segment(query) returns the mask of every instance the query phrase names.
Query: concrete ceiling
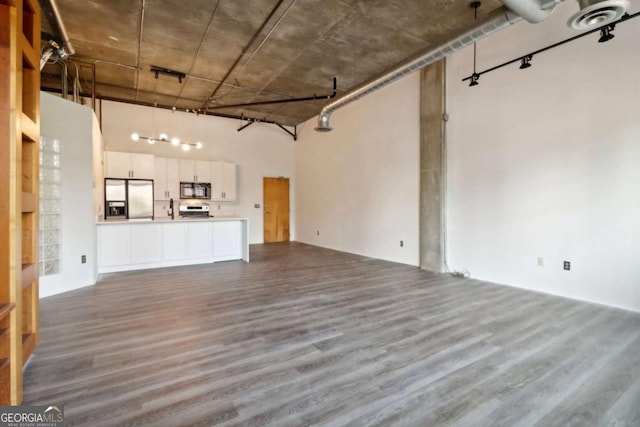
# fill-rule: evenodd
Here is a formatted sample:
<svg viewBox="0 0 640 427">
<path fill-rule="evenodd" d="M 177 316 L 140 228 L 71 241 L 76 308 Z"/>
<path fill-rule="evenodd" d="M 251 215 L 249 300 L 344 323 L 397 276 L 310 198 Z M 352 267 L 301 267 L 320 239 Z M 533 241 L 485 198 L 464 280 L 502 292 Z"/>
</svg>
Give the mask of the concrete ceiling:
<svg viewBox="0 0 640 427">
<path fill-rule="evenodd" d="M 57 0 L 57 4 L 76 54 L 70 58 L 70 73 L 76 74 L 74 64 L 78 64 L 83 93 L 92 93 L 92 64 L 96 59 L 138 67 L 138 71 L 104 62 L 96 64 L 96 95 L 101 98 L 203 111 L 211 113 L 265 119 L 292 127 L 316 115 L 330 101 L 326 99 L 291 103 L 237 107 L 220 107 L 227 105 L 332 94 L 332 77 L 337 77 L 338 96 L 390 69 L 407 58 L 440 44 L 472 26 L 475 18 L 467 0 L 126 0 Z M 42 85 L 44 90 L 60 88 L 60 64 L 48 64 L 43 71 Z M 151 65 L 185 73 L 187 77 L 180 83 L 177 77 L 160 74 L 158 78 L 150 70 Z M 500 7 L 499 0 L 485 0 L 478 11 L 480 17 Z M 52 24 L 44 19 L 43 32 L 52 33 Z"/>
</svg>

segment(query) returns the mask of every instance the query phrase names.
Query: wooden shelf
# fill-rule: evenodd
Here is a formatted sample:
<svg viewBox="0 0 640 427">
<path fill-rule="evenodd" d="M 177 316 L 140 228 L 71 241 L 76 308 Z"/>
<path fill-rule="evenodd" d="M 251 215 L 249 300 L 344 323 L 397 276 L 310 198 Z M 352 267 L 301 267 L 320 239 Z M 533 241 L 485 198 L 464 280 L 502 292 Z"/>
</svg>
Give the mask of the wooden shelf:
<svg viewBox="0 0 640 427">
<path fill-rule="evenodd" d="M 33 351 L 38 341 L 38 234 L 39 170 L 40 103 L 40 54 L 41 10 L 37 0 L 0 0 L 0 140 L 8 147 L 0 151 L 0 172 L 2 183 L 0 187 L 0 233 L 7 238 L 0 247 L 0 300 L 8 303 L 0 305 L 0 313 L 2 344 L 0 358 L 8 358 L 4 369 L 0 369 L 0 405 L 21 405 L 22 399 L 23 363 Z"/>
<path fill-rule="evenodd" d="M 22 363 L 24 364 L 32 353 L 35 348 L 36 342 L 36 335 L 31 333 L 27 333 L 22 335 L 22 349 L 23 359 Z"/>
<path fill-rule="evenodd" d="M 21 45 L 24 59 L 28 62 L 29 67 L 32 69 L 39 69 L 39 52 L 36 52 L 31 44 L 24 34 L 21 34 Z"/>
<path fill-rule="evenodd" d="M 0 304 L 0 320 L 3 320 L 6 316 L 10 314 L 10 313 L 15 307 L 15 303 L 6 303 L 4 304 Z"/>
<path fill-rule="evenodd" d="M 21 129 L 23 137 L 23 140 L 34 143 L 39 141 L 39 127 L 28 115 L 21 111 Z"/>
</svg>

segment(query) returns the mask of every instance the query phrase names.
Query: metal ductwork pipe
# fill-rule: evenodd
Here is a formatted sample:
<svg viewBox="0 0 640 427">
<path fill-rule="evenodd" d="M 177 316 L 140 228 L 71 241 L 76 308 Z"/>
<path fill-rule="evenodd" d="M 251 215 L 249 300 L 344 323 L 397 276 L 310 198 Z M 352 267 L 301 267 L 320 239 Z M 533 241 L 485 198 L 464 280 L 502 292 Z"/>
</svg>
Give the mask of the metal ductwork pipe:
<svg viewBox="0 0 640 427">
<path fill-rule="evenodd" d="M 62 18 L 55 0 L 40 0 L 40 4 L 53 21 L 52 23 L 57 29 L 67 55 L 75 55 L 75 50 L 72 45 L 69 37 L 63 22 Z"/>
<path fill-rule="evenodd" d="M 331 114 L 336 110 L 361 98 L 419 69 L 436 62 L 457 51 L 485 37 L 495 33 L 523 19 L 507 7 L 503 7 L 490 14 L 471 29 L 450 41 L 415 57 L 402 64 L 395 69 L 362 85 L 345 95 L 332 102 L 323 108 L 319 116 L 316 131 L 327 132 L 332 130 L 329 121 Z M 527 18 L 532 20 L 540 18 L 539 14 L 547 16 L 553 9 L 558 0 L 502 0 L 505 4 L 509 2 L 521 4 L 529 4 L 529 6 L 520 7 L 521 11 L 528 10 Z M 544 12 L 530 12 L 537 7 L 539 11 L 543 2 Z"/>
</svg>

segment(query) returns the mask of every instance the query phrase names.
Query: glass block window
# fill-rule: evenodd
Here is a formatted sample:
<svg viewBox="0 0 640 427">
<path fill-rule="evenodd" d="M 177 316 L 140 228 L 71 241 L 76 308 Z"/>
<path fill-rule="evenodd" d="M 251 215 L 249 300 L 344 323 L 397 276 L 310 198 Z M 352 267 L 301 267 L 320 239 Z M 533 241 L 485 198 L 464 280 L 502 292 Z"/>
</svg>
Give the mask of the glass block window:
<svg viewBox="0 0 640 427">
<path fill-rule="evenodd" d="M 60 217 L 60 192 L 61 188 L 60 179 L 60 140 L 40 137 L 40 206 L 39 237 L 39 268 L 41 276 L 60 273 L 60 249 L 61 237 L 60 226 L 61 222 Z"/>
</svg>

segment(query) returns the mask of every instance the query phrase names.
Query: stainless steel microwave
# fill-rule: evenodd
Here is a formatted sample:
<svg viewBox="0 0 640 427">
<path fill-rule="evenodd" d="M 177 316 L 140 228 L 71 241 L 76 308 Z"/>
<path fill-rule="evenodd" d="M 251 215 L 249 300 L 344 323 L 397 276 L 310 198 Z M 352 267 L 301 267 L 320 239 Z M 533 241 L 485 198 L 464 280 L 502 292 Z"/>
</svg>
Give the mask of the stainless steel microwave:
<svg viewBox="0 0 640 427">
<path fill-rule="evenodd" d="M 211 199 L 211 185 L 212 184 L 208 183 L 180 182 L 180 199 Z"/>
</svg>

